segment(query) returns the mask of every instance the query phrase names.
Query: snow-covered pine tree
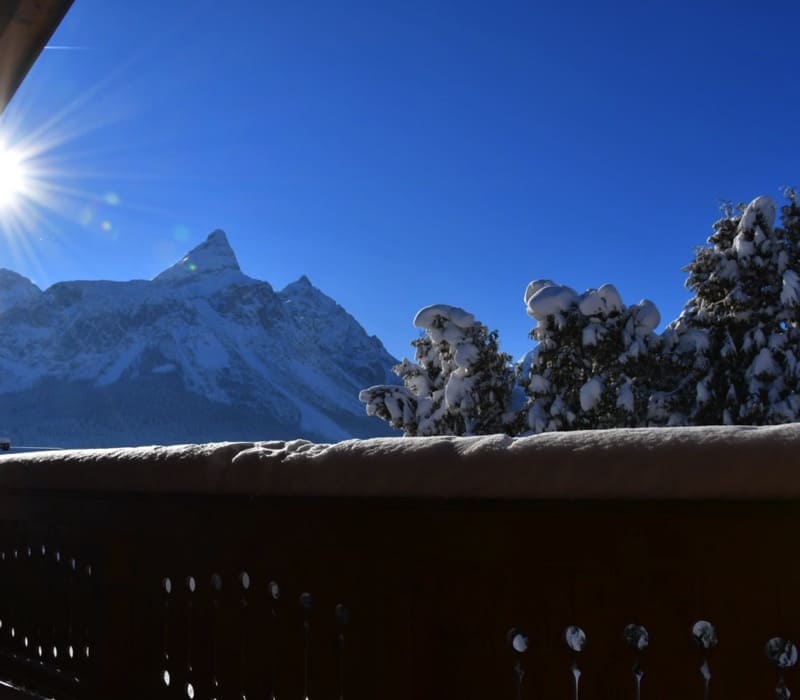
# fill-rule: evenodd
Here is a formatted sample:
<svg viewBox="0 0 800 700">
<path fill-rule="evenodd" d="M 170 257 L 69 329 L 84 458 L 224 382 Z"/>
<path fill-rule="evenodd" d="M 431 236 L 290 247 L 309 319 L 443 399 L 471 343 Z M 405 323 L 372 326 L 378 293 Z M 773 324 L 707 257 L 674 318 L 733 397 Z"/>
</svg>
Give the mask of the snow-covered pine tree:
<svg viewBox="0 0 800 700">
<path fill-rule="evenodd" d="M 671 368 L 674 386 L 670 392 L 661 395 L 661 406 L 654 411 L 653 421 L 699 425 L 722 424 L 773 424 L 794 421 L 800 419 L 800 399 L 798 395 L 798 355 L 800 344 L 798 304 L 800 300 L 800 210 L 795 193 L 788 191 L 789 203 L 781 209 L 784 228 L 775 225 L 776 205 L 772 197 L 762 196 L 735 210 L 728 209 L 725 216 L 715 223 L 709 246 L 697 249 L 694 260 L 685 268 L 689 274 L 686 284 L 694 293 L 678 319 L 671 324 L 664 335 L 664 367 Z"/>
<path fill-rule="evenodd" d="M 473 315 L 460 308 L 439 304 L 421 309 L 414 318 L 414 325 L 424 331 L 423 336 L 411 342 L 415 349 L 415 362 L 404 360 L 392 369 L 403 381 L 403 386 L 378 385 L 361 391 L 358 398 L 366 404 L 367 413 L 388 421 L 392 426 L 403 430 L 406 436 L 491 434 L 508 430 L 509 412 L 514 375 L 509 356 L 499 351 L 498 334 L 475 320 Z"/>
<path fill-rule="evenodd" d="M 645 300 L 631 306 L 625 306 L 616 288 L 608 284 L 580 295 L 572 289 L 547 280 L 536 280 L 528 285 L 525 294 L 527 313 L 538 322 L 530 334 L 538 343 L 528 368 L 518 378 L 530 398 L 520 417 L 525 429 L 537 432 L 560 430 L 644 426 L 651 382 L 656 369 L 655 351 L 659 340 L 653 331 L 660 321 L 660 314 L 652 302 Z"/>
</svg>

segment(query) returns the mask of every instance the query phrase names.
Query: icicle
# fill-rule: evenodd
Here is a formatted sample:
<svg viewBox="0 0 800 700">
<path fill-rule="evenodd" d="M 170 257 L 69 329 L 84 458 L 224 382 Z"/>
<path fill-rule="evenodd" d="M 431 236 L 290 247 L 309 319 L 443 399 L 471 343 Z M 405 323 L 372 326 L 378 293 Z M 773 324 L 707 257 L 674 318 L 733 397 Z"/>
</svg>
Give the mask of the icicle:
<svg viewBox="0 0 800 700">
<path fill-rule="evenodd" d="M 638 653 L 632 669 L 632 674 L 634 679 L 635 693 L 636 700 L 641 700 L 641 682 L 644 675 L 644 671 L 640 664 L 639 654 L 648 648 L 649 644 L 649 636 L 647 630 L 643 626 L 635 624 L 629 624 L 624 631 L 624 640 Z"/>
<path fill-rule="evenodd" d="M 518 655 L 517 660 L 514 666 L 514 670 L 516 693 L 516 699 L 521 700 L 522 696 L 522 683 L 524 678 L 525 672 L 521 664 L 521 655 L 527 651 L 528 645 L 528 637 L 523 631 L 517 628 L 511 628 L 507 634 L 507 640 L 513 651 Z"/>
<path fill-rule="evenodd" d="M 217 649 L 219 629 L 219 614 L 220 602 L 219 598 L 222 587 L 222 579 L 219 574 L 214 573 L 211 578 L 212 600 L 212 624 L 211 637 L 212 651 L 211 672 L 212 700 L 217 700 L 219 693 L 219 665 Z"/>
<path fill-rule="evenodd" d="M 251 582 L 250 577 L 247 571 L 242 571 L 239 575 L 238 580 L 241 588 L 240 607 L 240 643 L 239 666 L 239 677 L 240 697 L 246 699 L 247 695 L 248 641 L 250 620 L 248 596 Z"/>
<path fill-rule="evenodd" d="M 191 575 L 186 578 L 186 587 L 189 594 L 186 605 L 187 609 L 186 659 L 186 675 L 187 681 L 184 687 L 186 695 L 189 700 L 193 700 L 195 695 L 194 685 L 192 681 L 193 675 L 193 666 L 192 662 L 193 650 L 193 623 L 194 613 L 193 598 L 196 591 L 196 579 Z"/>
<path fill-rule="evenodd" d="M 776 700 L 789 700 L 791 693 L 785 683 L 783 671 L 796 665 L 798 658 L 798 652 L 796 646 L 790 641 L 776 636 L 768 641 L 765 648 L 765 654 L 773 665 L 779 669 L 779 676 L 777 685 L 775 691 L 775 696 Z"/>
<path fill-rule="evenodd" d="M 582 651 L 586 643 L 586 634 L 579 626 L 568 626 L 565 631 L 564 636 L 567 646 L 576 654 L 571 669 L 574 682 L 574 700 L 579 700 L 579 681 L 582 674 L 577 662 L 577 654 Z"/>
<path fill-rule="evenodd" d="M 278 650 L 278 619 L 277 604 L 280 598 L 280 589 L 279 584 L 273 580 L 268 583 L 268 587 L 271 601 L 271 630 L 272 636 L 270 648 L 270 693 L 269 700 L 276 700 L 276 687 L 278 660 L 277 654 Z"/>
<path fill-rule="evenodd" d="M 344 630 L 350 619 L 350 614 L 348 609 L 341 604 L 337 604 L 334 614 L 337 624 L 338 622 L 337 648 L 339 672 L 339 700 L 344 700 L 344 686 L 345 670 L 344 661 L 345 639 Z"/>
<path fill-rule="evenodd" d="M 169 597 L 172 592 L 172 582 L 169 577 L 165 577 L 162 581 L 162 591 L 164 596 L 163 603 L 163 619 L 162 642 L 162 663 L 163 665 L 161 677 L 163 683 L 165 687 L 169 688 L 171 681 L 171 675 L 169 669 L 170 664 L 169 647 Z M 73 649 L 70 638 L 68 638 L 68 654 L 71 658 L 73 654 Z M 71 628 L 71 609 L 70 611 L 70 630 Z"/>
<path fill-rule="evenodd" d="M 702 664 L 699 671 L 704 680 L 704 700 L 709 700 L 710 696 L 710 690 L 711 672 L 707 657 L 709 652 L 718 645 L 718 639 L 716 631 L 713 625 L 707 621 L 702 620 L 695 623 L 692 628 L 692 636 L 697 646 L 705 652 Z"/>
<path fill-rule="evenodd" d="M 304 676 L 303 685 L 304 689 L 303 700 L 309 700 L 310 643 L 310 616 L 313 606 L 313 601 L 312 597 L 307 591 L 300 595 L 299 601 L 303 614 L 304 648 Z"/>
</svg>

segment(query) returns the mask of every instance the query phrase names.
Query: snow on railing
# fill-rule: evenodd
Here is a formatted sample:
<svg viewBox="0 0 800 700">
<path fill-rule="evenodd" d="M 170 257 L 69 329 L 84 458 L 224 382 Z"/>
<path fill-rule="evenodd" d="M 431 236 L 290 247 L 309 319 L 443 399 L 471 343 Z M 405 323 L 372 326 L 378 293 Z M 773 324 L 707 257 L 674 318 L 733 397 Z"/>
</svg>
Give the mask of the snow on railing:
<svg viewBox="0 0 800 700">
<path fill-rule="evenodd" d="M 635 431 L 536 439 L 427 440 L 387 445 L 373 441 L 320 448 L 314 457 L 293 449 L 206 446 L 0 457 L 0 681 L 63 700 L 254 700 L 497 699 L 705 698 L 787 698 L 797 660 L 800 610 L 795 603 L 800 561 L 791 556 L 800 527 L 800 432 L 794 427 L 779 430 L 719 431 L 714 440 L 690 430 L 657 434 Z"/>
</svg>

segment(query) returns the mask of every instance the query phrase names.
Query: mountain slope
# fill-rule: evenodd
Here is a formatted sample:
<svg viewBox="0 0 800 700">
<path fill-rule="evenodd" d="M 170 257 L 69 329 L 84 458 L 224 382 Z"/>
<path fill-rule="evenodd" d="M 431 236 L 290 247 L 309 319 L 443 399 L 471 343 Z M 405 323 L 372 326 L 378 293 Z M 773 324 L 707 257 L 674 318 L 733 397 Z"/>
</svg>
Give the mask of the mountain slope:
<svg viewBox="0 0 800 700">
<path fill-rule="evenodd" d="M 25 277 L 0 269 L 0 432 L 9 433 L 15 443 L 84 446 L 302 437 L 326 441 L 386 434 L 382 422 L 365 416 L 357 397 L 360 388 L 389 380 L 394 361 L 377 338 L 369 337 L 353 317 L 303 277 L 278 293 L 267 283 L 244 275 L 223 231 L 214 231 L 208 239 L 154 279 L 125 282 L 79 281 L 58 283 L 42 292 Z"/>
</svg>

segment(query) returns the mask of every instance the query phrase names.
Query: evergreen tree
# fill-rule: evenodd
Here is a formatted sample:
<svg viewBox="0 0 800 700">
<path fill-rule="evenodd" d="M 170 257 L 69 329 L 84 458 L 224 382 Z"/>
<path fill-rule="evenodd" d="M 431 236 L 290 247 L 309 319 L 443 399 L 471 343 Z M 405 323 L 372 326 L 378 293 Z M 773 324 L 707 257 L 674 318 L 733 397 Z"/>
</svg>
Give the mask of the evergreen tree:
<svg viewBox="0 0 800 700">
<path fill-rule="evenodd" d="M 641 426 L 645 424 L 650 387 L 656 368 L 657 336 L 652 332 L 661 319 L 658 310 L 647 299 L 626 308 L 616 288 L 608 284 L 579 295 L 572 289 L 546 280 L 536 280 L 529 285 L 524 296 L 528 314 L 538 322 L 530 334 L 538 343 L 529 367 L 522 371 L 519 380 L 530 399 L 521 414 L 521 428 L 537 432 L 560 430 Z"/>
<path fill-rule="evenodd" d="M 798 361 L 800 281 L 800 210 L 795 193 L 788 191 L 788 204 L 781 209 L 784 228 L 775 225 L 776 206 L 771 197 L 759 197 L 746 206 L 726 210 L 724 217 L 715 223 L 709 246 L 698 249 L 692 262 L 685 268 L 689 275 L 686 284 L 694 293 L 678 319 L 671 324 L 664 335 L 664 363 L 674 387 L 660 394 L 661 406 L 652 415 L 654 421 L 698 425 L 721 424 L 773 424 L 798 420 L 800 409 L 798 394 Z"/>
<path fill-rule="evenodd" d="M 367 413 L 388 421 L 392 426 L 403 430 L 406 436 L 443 435 L 474 435 L 508 431 L 509 411 L 514 380 L 509 356 L 499 351 L 498 334 L 475 320 L 473 315 L 459 308 L 440 304 L 424 308 L 415 316 L 414 325 L 425 333 L 411 344 L 415 347 L 415 362 L 404 360 L 392 369 L 403 381 L 403 386 L 379 385 L 363 390 L 358 398 L 366 404 Z"/>
<path fill-rule="evenodd" d="M 548 280 L 533 281 L 524 292 L 528 314 L 537 322 L 531 333 L 537 347 L 517 369 L 518 383 L 527 394 L 527 404 L 515 415 L 509 409 L 513 385 L 508 356 L 499 352 L 496 332 L 491 332 L 462 309 L 441 305 L 421 309 L 413 322 L 425 333 L 414 342 L 416 362 L 405 360 L 394 368 L 404 386 L 377 386 L 360 392 L 368 413 L 380 416 L 409 435 L 511 433 L 658 425 L 773 424 L 800 420 L 800 202 L 795 191 L 786 190 L 787 202 L 781 209 L 781 226 L 775 225 L 776 205 L 770 197 L 759 197 L 746 206 L 730 207 L 715 225 L 707 246 L 697 248 L 694 259 L 685 269 L 693 297 L 660 337 L 653 332 L 661 317 L 650 300 L 625 307 L 617 290 L 610 284 L 581 293 Z"/>
</svg>

